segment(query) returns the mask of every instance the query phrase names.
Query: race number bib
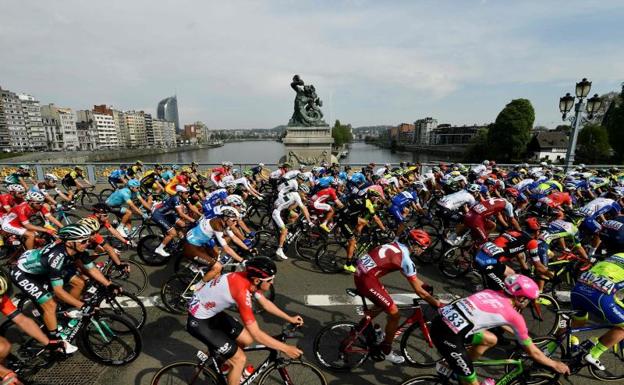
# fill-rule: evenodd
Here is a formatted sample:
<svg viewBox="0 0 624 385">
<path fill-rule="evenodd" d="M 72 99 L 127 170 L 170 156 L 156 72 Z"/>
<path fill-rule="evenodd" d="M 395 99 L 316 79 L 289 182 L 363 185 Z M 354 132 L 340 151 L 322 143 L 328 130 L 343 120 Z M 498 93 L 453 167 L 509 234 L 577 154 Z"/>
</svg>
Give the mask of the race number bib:
<svg viewBox="0 0 624 385">
<path fill-rule="evenodd" d="M 365 273 L 369 271 L 377 266 L 374 260 L 367 254 L 360 258 L 359 265 L 360 267 L 362 272 Z"/>
<path fill-rule="evenodd" d="M 444 321 L 451 330 L 456 334 L 460 331 L 469 326 L 469 322 L 452 306 L 447 306 L 442 308 L 440 312 L 442 316 Z"/>
<path fill-rule="evenodd" d="M 607 277 L 595 275 L 590 271 L 586 271 L 579 277 L 579 281 L 587 286 L 589 286 L 606 294 L 612 294 L 614 290 L 615 286 L 615 282 L 611 281 Z"/>
</svg>

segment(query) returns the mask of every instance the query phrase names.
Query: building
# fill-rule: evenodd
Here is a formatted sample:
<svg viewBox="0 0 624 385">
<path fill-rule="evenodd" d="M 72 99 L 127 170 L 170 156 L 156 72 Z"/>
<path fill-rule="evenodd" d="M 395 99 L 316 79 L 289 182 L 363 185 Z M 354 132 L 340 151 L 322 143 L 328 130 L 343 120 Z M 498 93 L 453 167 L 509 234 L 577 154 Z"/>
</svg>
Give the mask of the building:
<svg viewBox="0 0 624 385">
<path fill-rule="evenodd" d="M 176 142 L 175 125 L 174 123 L 159 119 L 152 119 L 152 124 L 154 140 L 154 146 L 163 148 L 164 147 L 175 147 Z"/>
<path fill-rule="evenodd" d="M 207 126 L 201 121 L 198 121 L 189 125 L 185 125 L 183 133 L 182 132 L 183 139 L 193 141 L 194 137 L 197 143 L 205 143 L 209 141 L 211 136 Z"/>
<path fill-rule="evenodd" d="M 145 113 L 142 111 L 125 111 L 123 115 L 125 122 L 125 128 L 127 135 L 126 142 L 126 146 L 132 148 L 147 146 L 147 136 L 145 120 Z"/>
<path fill-rule="evenodd" d="M 146 136 L 147 146 L 152 147 L 154 146 L 154 139 L 153 120 L 151 114 L 145 113 L 143 113 L 145 124 L 145 130 Z"/>
<path fill-rule="evenodd" d="M 120 145 L 118 133 L 118 128 L 114 117 L 113 110 L 105 105 L 97 105 L 91 110 L 83 110 L 77 112 L 77 124 L 79 140 L 81 149 L 85 150 L 106 149 L 116 148 Z"/>
<path fill-rule="evenodd" d="M 47 147 L 46 142 L 46 138 L 41 115 L 40 103 L 33 96 L 26 94 L 18 94 L 21 103 L 23 116 L 26 128 L 27 136 L 29 143 L 29 150 L 45 150 Z"/>
<path fill-rule="evenodd" d="M 53 104 L 49 104 L 41 106 L 41 114 L 43 121 L 43 125 L 46 136 L 46 141 L 48 144 L 48 148 L 55 150 L 79 150 L 79 143 L 75 117 L 73 111 L 69 108 L 58 107 Z"/>
<path fill-rule="evenodd" d="M 176 131 L 176 133 L 180 133 L 181 129 L 180 127 L 179 120 L 177 100 L 177 96 L 173 96 L 164 99 L 159 102 L 157 108 L 157 118 L 163 120 L 174 122 Z"/>
<path fill-rule="evenodd" d="M 415 125 L 413 143 L 420 145 L 428 145 L 430 142 L 430 136 L 433 129 L 437 128 L 438 124 L 437 120 L 430 117 L 425 117 L 427 118 L 416 120 L 414 124 Z"/>
<path fill-rule="evenodd" d="M 24 151 L 29 149 L 30 145 L 25 119 L 24 119 L 22 103 L 17 94 L 7 90 L 0 89 L 0 146 L 3 150 L 12 151 Z"/>
<path fill-rule="evenodd" d="M 117 135 L 118 139 L 119 147 L 128 147 L 128 132 L 123 111 L 112 109 L 113 118 L 117 131 Z"/>
<path fill-rule="evenodd" d="M 442 124 L 431 130 L 429 136 L 429 145 L 464 145 L 469 143 L 472 138 L 476 135 L 479 130 L 486 127 L 485 125 L 481 126 L 476 125 L 470 126 L 452 126 L 449 124 Z"/>
<path fill-rule="evenodd" d="M 553 130 L 549 131 L 540 131 L 535 133 L 527 146 L 527 152 L 532 155 L 531 159 L 538 161 L 550 160 L 552 162 L 564 161 L 566 155 L 568 144 L 568 137 L 564 131 L 558 131 Z"/>
<path fill-rule="evenodd" d="M 414 135 L 414 124 L 402 123 L 397 126 L 389 128 L 389 133 L 391 142 L 394 142 L 401 145 L 413 143 L 412 142 Z"/>
</svg>

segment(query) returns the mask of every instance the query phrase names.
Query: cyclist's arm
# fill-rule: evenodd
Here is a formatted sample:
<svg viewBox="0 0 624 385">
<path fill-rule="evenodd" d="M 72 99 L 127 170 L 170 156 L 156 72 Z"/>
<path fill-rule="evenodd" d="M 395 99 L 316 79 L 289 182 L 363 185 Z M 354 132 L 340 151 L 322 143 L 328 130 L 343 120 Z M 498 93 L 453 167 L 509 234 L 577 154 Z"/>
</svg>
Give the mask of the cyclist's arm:
<svg viewBox="0 0 624 385">
<path fill-rule="evenodd" d="M 18 177 L 19 181 L 19 183 L 23 186 L 26 191 L 28 191 L 29 187 L 27 183 L 25 182 L 24 178 L 20 177 Z"/>
<path fill-rule="evenodd" d="M 201 217 L 202 215 L 202 213 L 199 208 L 195 205 L 189 203 L 187 206 L 192 212 L 196 214 L 197 217 Z"/>
<path fill-rule="evenodd" d="M 51 222 L 56 226 L 59 228 L 63 227 L 64 226 L 62 223 L 49 213 L 48 213 L 44 215 L 45 219 Z"/>
<path fill-rule="evenodd" d="M 85 265 L 85 268 L 89 276 L 101 284 L 105 286 L 109 286 L 112 282 L 108 280 L 96 266 L 90 263 Z"/>
<path fill-rule="evenodd" d="M 37 232 L 48 233 L 52 230 L 43 227 L 37 226 L 34 225 L 29 222 L 22 222 L 22 226 L 26 229 L 30 231 Z"/>
<path fill-rule="evenodd" d="M 141 210 L 140 210 L 130 199 L 126 201 L 126 203 L 131 210 L 131 211 L 137 215 L 142 216 L 143 214 Z M 142 199 L 141 197 L 140 199 Z"/>
<path fill-rule="evenodd" d="M 104 250 L 114 263 L 117 266 L 121 264 L 121 261 L 117 252 L 109 243 L 105 243 L 100 246 Z"/>
<path fill-rule="evenodd" d="M 386 231 L 386 227 L 385 226 L 378 215 L 373 215 L 372 219 L 374 220 L 377 225 L 382 231 Z"/>
<path fill-rule="evenodd" d="M 182 208 L 183 205 L 180 205 L 175 207 L 176 212 L 178 215 L 178 217 L 183 219 L 187 221 L 188 222 L 194 222 L 194 219 L 187 215 Z"/>
<path fill-rule="evenodd" d="M 545 356 L 543 352 L 542 352 L 535 344 L 531 343 L 527 345 L 523 345 L 523 348 L 527 354 L 531 357 L 532 360 L 541 365 L 549 367 L 556 371 L 560 373 L 569 374 L 569 368 L 564 363 L 557 361 L 551 359 Z"/>
<path fill-rule="evenodd" d="M 418 277 L 414 276 L 408 279 L 410 285 L 414 291 L 417 295 L 428 303 L 435 308 L 441 307 L 441 303 L 428 292 L 423 288 L 423 283 Z"/>
<path fill-rule="evenodd" d="M 258 302 L 267 312 L 284 320 L 290 323 L 299 323 L 297 316 L 291 316 L 287 314 L 272 302 L 263 295 L 262 294 L 254 296 Z"/>
<path fill-rule="evenodd" d="M 273 349 L 281 351 L 288 349 L 288 345 L 282 342 L 275 339 L 268 334 L 261 330 L 258 325 L 257 320 L 245 325 L 245 327 L 249 332 L 254 340 L 261 344 Z"/>
</svg>

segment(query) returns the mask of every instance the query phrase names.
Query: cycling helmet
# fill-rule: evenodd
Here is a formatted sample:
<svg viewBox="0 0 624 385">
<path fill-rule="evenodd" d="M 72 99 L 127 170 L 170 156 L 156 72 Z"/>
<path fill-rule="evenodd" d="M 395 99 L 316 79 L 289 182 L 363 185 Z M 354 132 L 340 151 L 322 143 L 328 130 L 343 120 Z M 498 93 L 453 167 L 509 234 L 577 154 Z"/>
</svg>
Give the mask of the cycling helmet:
<svg viewBox="0 0 624 385">
<path fill-rule="evenodd" d="M 10 192 L 20 193 L 24 193 L 25 191 L 24 187 L 22 185 L 18 184 L 12 184 L 7 187 L 7 190 Z"/>
<path fill-rule="evenodd" d="M 186 166 L 184 167 L 182 167 L 180 171 L 182 173 L 190 173 L 193 171 L 189 168 L 191 167 Z"/>
<path fill-rule="evenodd" d="M 93 205 L 91 209 L 94 213 L 98 214 L 102 213 L 106 213 L 109 211 L 108 206 L 104 203 L 97 203 Z"/>
<path fill-rule="evenodd" d="M 523 275 L 517 274 L 513 274 L 505 277 L 505 290 L 510 296 L 517 297 L 523 297 L 528 299 L 533 300 L 537 299 L 539 295 L 539 289 L 536 283 L 530 278 Z"/>
<path fill-rule="evenodd" d="M 42 193 L 34 191 L 30 191 L 26 194 L 25 199 L 27 201 L 37 203 L 43 203 L 45 199 L 44 195 Z"/>
<path fill-rule="evenodd" d="M 430 237 L 426 231 L 418 229 L 413 229 L 408 232 L 403 237 L 406 242 L 411 245 L 415 244 L 419 246 L 424 249 L 428 248 L 431 244 L 431 240 Z"/>
<path fill-rule="evenodd" d="M 140 160 L 137 160 L 135 164 L 142 166 L 143 164 L 144 163 Z"/>
<path fill-rule="evenodd" d="M 304 173 L 298 173 L 296 176 L 296 178 L 302 181 L 306 181 L 308 180 L 308 176 Z"/>
<path fill-rule="evenodd" d="M 63 241 L 80 241 L 85 240 L 90 238 L 92 232 L 90 228 L 86 226 L 81 224 L 76 223 L 74 224 L 70 224 L 61 228 L 56 235 Z"/>
<path fill-rule="evenodd" d="M 95 218 L 84 218 L 77 222 L 80 226 L 81 225 L 85 226 L 91 229 L 91 231 L 95 233 L 95 232 L 99 231 L 101 226 L 99 221 Z"/>
<path fill-rule="evenodd" d="M 237 167 L 236 169 L 233 169 L 232 172 L 233 175 L 240 175 L 240 171 Z"/>
<path fill-rule="evenodd" d="M 231 180 L 228 180 L 224 182 L 224 186 L 227 188 L 233 188 L 237 185 L 236 184 L 235 182 Z"/>
<path fill-rule="evenodd" d="M 58 181 L 58 177 L 56 175 L 48 173 L 49 174 L 45 174 L 44 179 L 44 180 L 48 181 L 52 181 L 56 182 Z"/>
<path fill-rule="evenodd" d="M 30 170 L 30 167 L 27 165 L 21 165 L 17 168 L 20 170 L 22 170 L 26 171 Z"/>
<path fill-rule="evenodd" d="M 178 165 L 172 165 L 171 168 L 174 172 L 175 171 L 179 170 L 180 166 Z"/>
<path fill-rule="evenodd" d="M 530 230 L 535 231 L 540 230 L 541 226 L 537 218 L 535 217 L 530 217 L 525 220 L 526 225 Z"/>
<path fill-rule="evenodd" d="M 415 190 L 421 190 L 425 188 L 425 184 L 423 182 L 419 181 L 416 181 L 412 183 L 412 187 L 413 186 Z"/>
<path fill-rule="evenodd" d="M 369 188 L 365 190 L 367 198 L 374 198 L 382 196 L 380 194 L 376 189 Z"/>
<path fill-rule="evenodd" d="M 240 217 L 239 211 L 230 206 L 221 206 L 218 215 L 222 217 L 235 219 L 239 219 Z"/>
<path fill-rule="evenodd" d="M 307 184 L 300 184 L 298 188 L 299 191 L 304 193 L 307 194 L 310 192 L 310 189 Z"/>
<path fill-rule="evenodd" d="M 432 171 L 433 173 L 437 173 L 441 171 L 440 167 L 434 166 L 433 168 L 432 166 Z"/>
<path fill-rule="evenodd" d="M 163 166 L 159 164 L 156 164 L 154 167 L 154 169 L 158 170 L 162 170 L 163 168 Z"/>
<path fill-rule="evenodd" d="M 490 165 L 490 161 L 489 160 L 485 160 L 481 163 L 485 166 L 489 166 Z"/>
<path fill-rule="evenodd" d="M 470 193 L 477 193 L 481 191 L 481 187 L 477 184 L 470 184 L 467 189 Z"/>
<path fill-rule="evenodd" d="M 259 163 L 258 165 L 259 167 L 263 167 L 266 165 L 263 163 Z"/>
<path fill-rule="evenodd" d="M 230 205 L 234 205 L 239 206 L 244 204 L 242 197 L 236 194 L 231 194 L 233 195 L 228 195 L 225 199 L 225 204 Z"/>
<path fill-rule="evenodd" d="M 127 186 L 131 188 L 139 188 L 140 186 L 140 181 L 136 179 L 132 179 L 127 182 Z"/>
<path fill-rule="evenodd" d="M 512 187 L 509 187 L 505 189 L 505 191 L 504 195 L 507 196 L 511 196 L 515 198 L 518 198 L 520 194 L 518 190 Z"/>
<path fill-rule="evenodd" d="M 453 177 L 456 177 L 461 175 L 461 172 L 456 170 L 454 171 L 453 171 L 449 174 Z"/>
<path fill-rule="evenodd" d="M 264 257 L 257 257 L 250 260 L 246 263 L 246 271 L 248 279 L 255 278 L 262 278 L 260 279 L 270 278 L 275 276 L 277 272 L 277 268 L 275 262 L 268 258 Z"/>
<path fill-rule="evenodd" d="M 190 191 L 185 186 L 181 185 L 177 185 L 175 190 L 177 194 L 178 193 L 187 193 Z"/>
</svg>

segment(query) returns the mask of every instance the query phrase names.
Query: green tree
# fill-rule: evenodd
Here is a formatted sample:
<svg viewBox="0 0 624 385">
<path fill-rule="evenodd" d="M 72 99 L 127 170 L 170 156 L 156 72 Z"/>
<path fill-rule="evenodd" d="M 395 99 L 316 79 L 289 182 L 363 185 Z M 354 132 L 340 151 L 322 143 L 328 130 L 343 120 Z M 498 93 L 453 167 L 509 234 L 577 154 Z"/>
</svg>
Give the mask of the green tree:
<svg viewBox="0 0 624 385">
<path fill-rule="evenodd" d="M 622 84 L 622 89 L 619 97 L 614 99 L 609 106 L 604 116 L 602 123 L 608 134 L 609 142 L 615 153 L 615 160 L 621 163 L 624 159 L 624 84 Z"/>
<path fill-rule="evenodd" d="M 488 154 L 488 135 L 489 125 L 488 127 L 479 129 L 477 133 L 471 140 L 468 148 L 464 156 L 464 162 L 481 162 L 484 158 L 484 154 Z"/>
<path fill-rule="evenodd" d="M 521 156 L 525 153 L 527 145 L 531 138 L 531 131 L 535 118 L 535 112 L 529 100 L 525 99 L 514 99 L 499 113 L 494 123 L 488 131 L 487 141 L 488 145 L 487 157 L 500 161 L 508 161 L 519 160 Z"/>
<path fill-rule="evenodd" d="M 586 124 L 578 134 L 578 150 L 577 152 L 579 161 L 586 163 L 597 163 L 605 161 L 610 157 L 610 153 L 609 136 L 605 128 L 597 124 Z"/>
<path fill-rule="evenodd" d="M 346 143 L 352 142 L 352 135 L 351 131 L 352 131 L 351 125 L 342 125 L 339 120 L 336 120 L 335 124 L 332 129 L 332 136 L 334 140 L 334 146 L 341 146 Z"/>
</svg>

